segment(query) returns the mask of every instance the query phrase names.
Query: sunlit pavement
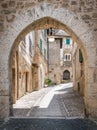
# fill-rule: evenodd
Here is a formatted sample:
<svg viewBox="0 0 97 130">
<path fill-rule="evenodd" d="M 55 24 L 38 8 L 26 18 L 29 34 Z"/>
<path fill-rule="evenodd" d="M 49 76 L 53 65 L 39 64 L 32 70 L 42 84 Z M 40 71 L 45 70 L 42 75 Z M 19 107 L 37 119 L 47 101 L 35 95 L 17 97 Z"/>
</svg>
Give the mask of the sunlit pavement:
<svg viewBox="0 0 97 130">
<path fill-rule="evenodd" d="M 14 117 L 29 117 L 29 115 L 31 112 L 34 106 L 39 102 L 40 102 L 43 97 L 51 90 L 52 90 L 52 87 L 47 87 L 49 88 L 43 88 L 38 91 L 35 91 L 31 93 L 29 93 L 21 98 L 16 102 L 17 103 L 13 105 L 13 111 Z"/>
<path fill-rule="evenodd" d="M 83 98 L 78 94 L 74 92 L 73 91 L 72 83 L 68 83 L 66 84 L 62 84 L 46 88 L 44 88 L 38 91 L 36 91 L 26 95 L 16 102 L 17 103 L 13 105 L 14 115 L 14 117 L 11 117 L 0 129 L 1 130 L 97 130 L 97 128 L 96 124 L 89 120 L 84 118 L 84 107 Z"/>
<path fill-rule="evenodd" d="M 29 117 L 46 118 L 66 118 L 71 117 L 73 118 L 78 117 L 83 118 L 84 116 L 84 107 L 83 98 L 73 91 L 72 83 L 68 83 L 66 84 L 62 84 L 47 88 L 44 88 L 38 91 L 34 92 L 31 93 L 26 95 L 19 100 L 18 99 L 17 103 L 13 105 L 14 111 L 14 116 L 17 117 Z"/>
</svg>

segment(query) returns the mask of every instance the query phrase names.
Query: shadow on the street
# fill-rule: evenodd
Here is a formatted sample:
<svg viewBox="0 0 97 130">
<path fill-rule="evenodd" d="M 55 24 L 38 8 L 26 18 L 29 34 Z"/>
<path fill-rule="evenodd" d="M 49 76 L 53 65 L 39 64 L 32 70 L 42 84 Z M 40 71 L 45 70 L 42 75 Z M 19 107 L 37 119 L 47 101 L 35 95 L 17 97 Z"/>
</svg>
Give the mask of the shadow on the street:
<svg viewBox="0 0 97 130">
<path fill-rule="evenodd" d="M 52 98 L 50 94 L 49 101 L 49 102 L 48 104 L 48 100 L 44 100 L 44 101 L 42 104 L 41 102 L 37 105 L 36 106 L 32 106 L 32 108 L 27 109 L 23 108 L 19 109 L 21 108 L 15 108 L 13 109 L 14 117 L 47 117 L 51 118 L 55 117 L 54 118 L 58 117 L 60 118 L 75 117 L 84 118 L 84 105 L 83 98 L 78 95 L 77 95 L 73 92 L 72 87 L 70 87 L 68 88 L 56 90 L 52 96 Z"/>
<path fill-rule="evenodd" d="M 24 118 L 19 119 L 21 118 L 15 119 L 16 118 L 11 118 L 11 119 L 0 127 L 0 130 L 97 130 L 97 125 L 93 122 L 87 119 L 47 119 L 39 118 L 41 119 L 37 118 L 39 119 L 35 118 L 26 118 L 22 119 Z"/>
</svg>

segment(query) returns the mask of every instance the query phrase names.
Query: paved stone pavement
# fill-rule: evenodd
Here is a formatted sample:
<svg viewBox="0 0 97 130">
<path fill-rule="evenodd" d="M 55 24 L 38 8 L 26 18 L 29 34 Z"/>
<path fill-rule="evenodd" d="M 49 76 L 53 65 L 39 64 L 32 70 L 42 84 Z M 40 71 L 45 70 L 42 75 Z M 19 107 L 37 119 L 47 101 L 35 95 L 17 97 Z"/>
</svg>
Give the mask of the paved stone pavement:
<svg viewBox="0 0 97 130">
<path fill-rule="evenodd" d="M 29 119 L 25 118 L 26 119 L 22 118 L 24 119 L 10 119 L 7 123 L 3 124 L 0 128 L 0 130 L 97 130 L 97 125 L 91 121 L 86 119 L 46 119 L 40 118 L 42 119 L 37 118 L 39 119 L 27 118 Z"/>
<path fill-rule="evenodd" d="M 13 116 L 16 117 L 28 117 L 29 115 L 29 113 L 38 101 L 39 103 L 40 101 L 43 97 L 45 95 L 53 88 L 51 87 L 47 87 L 49 88 L 43 88 L 38 91 L 35 91 L 31 93 L 29 93 L 24 96 L 18 100 L 17 100 L 16 104 L 13 104 Z"/>
<path fill-rule="evenodd" d="M 38 91 L 33 92 L 30 94 L 28 94 L 23 97 L 19 100 L 18 100 L 16 104 L 13 105 L 14 111 L 14 117 L 32 117 L 41 118 L 39 117 L 46 118 L 61 118 L 74 117 L 83 118 L 84 116 L 84 107 L 83 98 L 73 91 L 72 83 L 68 83 L 66 84 L 62 84 L 47 88 L 44 88 Z"/>
<path fill-rule="evenodd" d="M 8 121 L 1 125 L 0 130 L 97 130 L 97 125 L 93 122 L 89 120 L 84 118 L 84 107 L 83 98 L 79 95 L 77 93 L 73 92 L 72 83 L 68 83 L 66 84 L 62 84 L 51 87 L 41 89 L 41 90 L 33 92 L 30 94 L 28 94 L 23 97 L 19 100 L 18 100 L 16 104 L 13 105 L 14 115 L 14 117 L 10 117 Z"/>
</svg>

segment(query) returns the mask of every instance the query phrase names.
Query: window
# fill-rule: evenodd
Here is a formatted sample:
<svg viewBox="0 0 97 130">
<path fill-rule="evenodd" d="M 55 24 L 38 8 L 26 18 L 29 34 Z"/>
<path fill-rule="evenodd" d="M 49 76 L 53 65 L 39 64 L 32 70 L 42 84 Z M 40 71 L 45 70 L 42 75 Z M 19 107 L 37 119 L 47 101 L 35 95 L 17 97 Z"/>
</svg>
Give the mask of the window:
<svg viewBox="0 0 97 130">
<path fill-rule="evenodd" d="M 60 49 L 62 49 L 62 42 L 60 42 Z"/>
<path fill-rule="evenodd" d="M 44 55 L 46 59 L 46 49 L 44 47 Z"/>
<path fill-rule="evenodd" d="M 67 55 L 68 58 L 66 59 L 70 60 L 70 55 Z"/>
<path fill-rule="evenodd" d="M 70 45 L 70 38 L 66 38 L 66 44 L 69 45 Z"/>
<path fill-rule="evenodd" d="M 50 36 L 54 35 L 55 31 L 53 28 L 49 28 L 51 29 L 47 29 L 47 35 L 51 35 Z"/>
<path fill-rule="evenodd" d="M 79 62 L 82 63 L 83 63 L 83 56 L 81 50 L 79 48 Z"/>
<path fill-rule="evenodd" d="M 62 49 L 62 38 L 60 38 L 60 49 Z"/>
<path fill-rule="evenodd" d="M 63 39 L 61 38 L 55 38 L 55 41 L 58 41 L 60 44 L 60 49 L 62 49 L 63 43 Z"/>
<path fill-rule="evenodd" d="M 71 61 L 71 54 L 65 54 L 64 57 L 64 61 Z"/>
<path fill-rule="evenodd" d="M 40 39 L 40 48 L 42 51 L 42 39 Z"/>
</svg>

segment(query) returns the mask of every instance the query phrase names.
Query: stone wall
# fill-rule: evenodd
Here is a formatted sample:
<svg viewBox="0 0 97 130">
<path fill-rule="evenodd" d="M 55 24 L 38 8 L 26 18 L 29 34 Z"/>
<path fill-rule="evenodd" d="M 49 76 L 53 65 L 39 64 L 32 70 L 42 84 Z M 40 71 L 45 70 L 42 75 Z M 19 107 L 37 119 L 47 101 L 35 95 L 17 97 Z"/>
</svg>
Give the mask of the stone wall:
<svg viewBox="0 0 97 130">
<path fill-rule="evenodd" d="M 27 34 L 19 44 L 18 48 L 17 46 L 17 51 L 15 52 L 15 56 L 13 57 L 12 68 L 12 86 L 13 84 L 12 91 L 12 99 L 13 103 L 15 103 L 17 99 L 21 98 L 23 96 L 28 92 L 32 92 L 33 91 L 33 87 L 32 82 L 34 75 L 32 75 L 32 64 L 34 56 L 34 51 L 35 43 L 34 39 L 35 35 L 34 37 L 34 32 L 29 32 L 31 33 Z M 32 50 L 33 48 L 33 52 Z"/>
<path fill-rule="evenodd" d="M 12 78 L 11 75 L 12 75 L 11 68 L 11 60 L 14 53 L 14 51 L 21 40 L 27 33 L 34 29 L 38 29 L 52 27 L 50 26 L 57 28 L 62 29 L 69 33 L 72 37 L 78 44 L 82 51 L 85 61 L 85 103 L 86 109 L 88 113 L 91 116 L 97 116 L 97 87 L 96 89 L 97 83 L 97 30 L 97 1 L 95 0 L 85 0 L 87 1 L 79 0 L 73 0 L 75 1 L 67 0 L 59 0 L 61 1 L 53 0 L 55 1 L 48 0 L 34 1 L 26 0 L 22 1 L 22 0 L 18 1 L 14 0 L 10 1 L 11 0 L 1 0 L 0 3 L 0 85 L 1 83 L 0 90 L 0 106 L 2 106 L 0 109 L 0 116 L 1 118 L 5 118 L 9 116 L 10 115 L 11 99 Z M 43 17 L 48 17 L 46 18 L 48 19 L 44 18 Z"/>
<path fill-rule="evenodd" d="M 75 51 L 72 56 L 73 61 L 72 59 L 73 69 L 73 78 L 74 86 L 74 90 L 78 92 L 79 92 L 83 97 L 85 93 L 84 89 L 85 91 L 85 72 L 84 59 L 83 60 L 81 64 L 80 60 L 80 56 L 79 51 L 82 51 L 80 49 L 76 44 L 76 42 L 73 48 L 74 52 Z"/>
<path fill-rule="evenodd" d="M 60 60 L 60 40 L 55 40 L 54 42 L 50 42 L 48 43 L 49 45 L 49 50 L 48 48 L 49 54 L 49 59 L 48 57 L 49 63 L 49 68 L 48 66 L 49 70 L 49 79 L 51 79 L 53 83 L 58 84 L 61 82 L 61 75 Z"/>
</svg>

